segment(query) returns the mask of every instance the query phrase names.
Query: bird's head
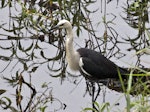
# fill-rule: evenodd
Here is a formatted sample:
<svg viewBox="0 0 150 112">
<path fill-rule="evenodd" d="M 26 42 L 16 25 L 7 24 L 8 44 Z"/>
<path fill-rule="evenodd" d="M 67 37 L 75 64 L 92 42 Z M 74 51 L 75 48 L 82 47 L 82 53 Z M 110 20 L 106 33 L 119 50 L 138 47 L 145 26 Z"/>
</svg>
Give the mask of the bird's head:
<svg viewBox="0 0 150 112">
<path fill-rule="evenodd" d="M 64 29 L 72 28 L 72 27 L 71 23 L 67 20 L 60 20 L 57 25 L 52 28 L 53 29 L 59 28 L 61 29 L 65 28 Z"/>
</svg>

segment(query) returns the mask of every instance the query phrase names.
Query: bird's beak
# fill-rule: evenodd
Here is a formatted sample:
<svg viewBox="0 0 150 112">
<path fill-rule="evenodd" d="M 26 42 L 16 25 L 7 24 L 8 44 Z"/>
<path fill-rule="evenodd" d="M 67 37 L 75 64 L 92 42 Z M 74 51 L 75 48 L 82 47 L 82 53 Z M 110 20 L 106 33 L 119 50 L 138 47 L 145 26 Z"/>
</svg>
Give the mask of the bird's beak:
<svg viewBox="0 0 150 112">
<path fill-rule="evenodd" d="M 53 27 L 49 30 L 54 30 L 59 28 L 59 25 L 57 25 Z"/>
</svg>

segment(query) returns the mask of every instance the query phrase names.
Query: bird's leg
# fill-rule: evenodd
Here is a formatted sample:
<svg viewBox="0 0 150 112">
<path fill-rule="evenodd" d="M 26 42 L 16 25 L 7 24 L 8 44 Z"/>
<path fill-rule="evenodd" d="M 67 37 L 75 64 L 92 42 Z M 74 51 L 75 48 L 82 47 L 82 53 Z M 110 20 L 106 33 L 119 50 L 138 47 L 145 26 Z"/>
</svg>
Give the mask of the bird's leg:
<svg viewBox="0 0 150 112">
<path fill-rule="evenodd" d="M 99 83 L 97 83 L 98 87 L 98 90 L 94 100 L 95 100 L 95 102 L 98 97 L 100 93 L 101 89 Z"/>
<path fill-rule="evenodd" d="M 94 109 L 98 112 L 98 111 L 94 104 L 95 103 L 98 96 L 100 92 L 100 90 L 99 88 L 95 98 L 95 83 L 93 82 L 91 82 L 92 92 L 92 105 L 93 109 Z M 100 87 L 99 85 L 98 87 Z M 92 111 L 94 112 L 94 110 Z"/>
<path fill-rule="evenodd" d="M 88 92 L 90 96 L 92 96 L 91 89 L 91 83 L 90 82 L 86 80 L 86 92 Z"/>
<path fill-rule="evenodd" d="M 92 108 L 98 111 L 94 104 L 95 103 L 97 98 L 99 94 L 101 89 L 100 90 L 100 86 L 97 82 L 98 86 L 98 90 L 95 98 L 95 93 L 96 89 L 95 86 L 95 82 L 88 82 L 86 81 L 87 86 L 87 90 L 89 93 L 89 94 L 92 98 Z M 93 110 L 93 112 L 94 112 L 94 111 Z"/>
<path fill-rule="evenodd" d="M 109 87 L 109 82 L 110 84 L 111 79 L 108 79 L 106 85 L 105 89 L 103 91 L 103 103 L 105 103 L 105 99 L 106 91 L 106 87 Z"/>
<path fill-rule="evenodd" d="M 92 92 L 92 105 L 93 109 L 96 109 L 94 105 L 95 100 L 94 96 L 95 92 L 95 83 L 91 82 Z M 94 112 L 94 111 L 93 110 L 93 112 Z"/>
</svg>

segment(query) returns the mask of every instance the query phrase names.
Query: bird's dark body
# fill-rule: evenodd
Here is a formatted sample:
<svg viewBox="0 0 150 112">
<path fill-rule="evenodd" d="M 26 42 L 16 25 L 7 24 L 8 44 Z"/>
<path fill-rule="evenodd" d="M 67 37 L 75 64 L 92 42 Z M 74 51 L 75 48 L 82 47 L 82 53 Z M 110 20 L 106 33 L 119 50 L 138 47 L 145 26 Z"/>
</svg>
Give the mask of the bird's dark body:
<svg viewBox="0 0 150 112">
<path fill-rule="evenodd" d="M 83 48 L 81 48 L 77 50 L 82 58 L 83 64 L 83 66 L 82 66 L 85 71 L 91 75 L 92 76 L 89 76 L 86 74 L 81 70 L 80 71 L 86 78 L 99 79 L 115 78 L 119 78 L 118 75 L 118 70 L 116 69 L 119 69 L 120 73 L 123 74 L 127 73 L 128 72 L 124 69 L 119 67 L 115 64 L 109 60 L 100 53 L 89 49 Z"/>
</svg>

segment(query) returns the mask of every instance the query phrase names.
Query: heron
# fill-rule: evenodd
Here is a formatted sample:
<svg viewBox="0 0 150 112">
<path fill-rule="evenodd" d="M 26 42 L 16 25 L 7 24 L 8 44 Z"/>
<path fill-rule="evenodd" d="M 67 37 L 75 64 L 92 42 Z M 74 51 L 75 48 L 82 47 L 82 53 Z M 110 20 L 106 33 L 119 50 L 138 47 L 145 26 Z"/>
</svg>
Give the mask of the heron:
<svg viewBox="0 0 150 112">
<path fill-rule="evenodd" d="M 127 71 L 118 66 L 114 63 L 108 59 L 103 55 L 99 52 L 85 48 L 80 48 L 76 50 L 74 49 L 73 44 L 73 32 L 71 23 L 67 20 L 60 20 L 57 25 L 52 28 L 53 29 L 57 29 L 57 28 L 61 29 L 65 29 L 66 31 L 66 42 L 65 40 L 66 48 L 66 58 L 69 66 L 71 70 L 75 71 L 79 71 L 85 78 L 85 79 L 90 80 L 93 88 L 92 93 L 92 102 L 96 101 L 98 95 L 99 95 L 100 90 L 99 88 L 96 96 L 94 99 L 95 86 L 93 86 L 94 82 L 98 82 L 99 80 L 104 79 L 112 78 L 119 79 L 118 72 L 118 68 L 121 74 L 127 73 L 125 72 Z M 93 103 L 93 107 L 94 107 L 94 103 Z"/>
<path fill-rule="evenodd" d="M 59 28 L 60 29 L 65 29 L 66 31 L 66 58 L 69 66 L 71 70 L 75 71 L 79 71 L 86 79 L 97 81 L 102 79 L 113 78 L 119 78 L 118 75 L 118 68 L 121 74 L 127 73 L 125 69 L 118 66 L 114 63 L 108 59 L 103 55 L 99 52 L 90 49 L 84 48 L 80 48 L 76 50 L 74 49 L 73 44 L 73 32 L 71 23 L 67 20 L 60 20 L 57 25 L 52 28 L 53 29 Z"/>
</svg>

